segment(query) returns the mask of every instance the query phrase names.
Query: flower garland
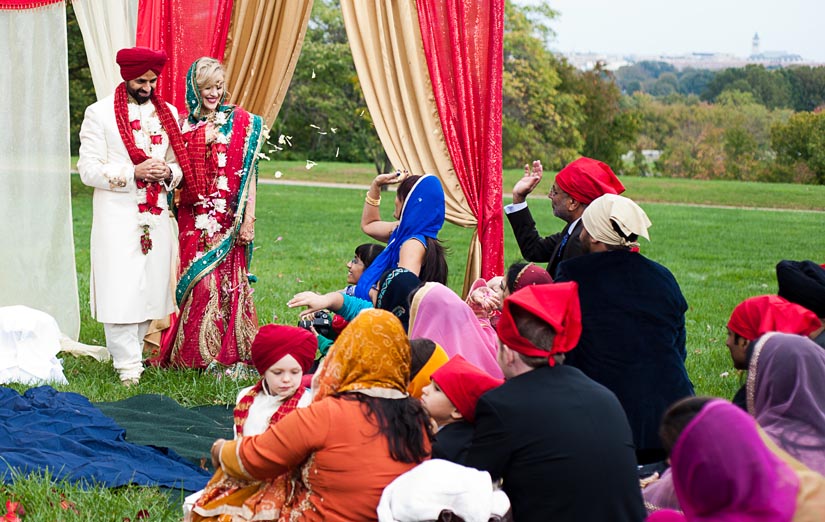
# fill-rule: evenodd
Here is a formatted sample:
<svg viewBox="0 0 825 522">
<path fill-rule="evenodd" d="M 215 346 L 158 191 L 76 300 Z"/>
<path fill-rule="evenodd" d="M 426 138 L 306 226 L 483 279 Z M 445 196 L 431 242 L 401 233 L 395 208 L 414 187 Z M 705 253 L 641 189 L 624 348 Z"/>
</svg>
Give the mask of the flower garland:
<svg viewBox="0 0 825 522">
<path fill-rule="evenodd" d="M 227 222 L 229 217 L 227 212 L 228 208 L 227 199 L 230 195 L 229 182 L 226 171 L 228 146 L 231 136 L 232 126 L 226 112 L 217 112 L 214 117 L 213 124 L 216 135 L 214 140 L 209 146 L 211 159 L 216 173 L 211 187 L 211 191 L 206 195 L 199 194 L 196 205 L 195 228 L 201 231 L 204 241 L 211 240 L 232 222 Z"/>
<path fill-rule="evenodd" d="M 116 87 L 114 99 L 115 118 L 121 138 L 134 165 L 139 165 L 155 153 L 159 154 L 167 149 L 155 146 L 164 144 L 164 135 L 168 137 L 168 144 L 173 148 L 184 174 L 191 173 L 188 156 L 178 127 L 169 109 L 164 102 L 156 100 L 154 94 L 150 99 L 155 111 L 151 117 L 147 119 L 145 132 L 142 126 L 139 107 L 129 103 L 125 82 Z M 162 184 L 155 182 L 147 182 L 135 179 L 138 209 L 140 216 L 138 224 L 141 231 L 140 242 L 142 254 L 147 255 L 153 246 L 150 231 L 153 223 L 151 216 L 160 215 L 164 210 L 158 204 Z"/>
</svg>

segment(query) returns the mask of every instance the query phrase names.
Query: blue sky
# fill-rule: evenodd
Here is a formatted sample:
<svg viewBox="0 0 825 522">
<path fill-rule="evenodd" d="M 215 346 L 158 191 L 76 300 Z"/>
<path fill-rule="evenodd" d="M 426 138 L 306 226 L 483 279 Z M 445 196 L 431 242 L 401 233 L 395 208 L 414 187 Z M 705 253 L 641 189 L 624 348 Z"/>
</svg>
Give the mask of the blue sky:
<svg viewBox="0 0 825 522">
<path fill-rule="evenodd" d="M 784 51 L 800 55 L 807 60 L 825 61 L 825 0 L 625 0 L 549 0 L 550 5 L 561 14 L 551 25 L 558 35 L 551 48 L 562 51 L 650 54 L 677 54 L 693 52 L 722 52 L 744 57 L 750 54 L 753 35 L 758 31 L 761 51 Z M 539 0 L 514 0 L 521 4 L 535 3 Z"/>
</svg>

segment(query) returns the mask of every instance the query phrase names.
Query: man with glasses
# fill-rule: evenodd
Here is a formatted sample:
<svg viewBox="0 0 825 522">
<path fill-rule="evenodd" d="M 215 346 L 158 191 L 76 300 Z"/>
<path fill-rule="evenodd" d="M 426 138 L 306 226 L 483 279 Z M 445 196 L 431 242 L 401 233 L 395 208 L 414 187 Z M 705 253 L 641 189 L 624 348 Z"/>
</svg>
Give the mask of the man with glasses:
<svg viewBox="0 0 825 522">
<path fill-rule="evenodd" d="M 513 202 L 505 207 L 505 211 L 515 234 L 523 258 L 528 261 L 549 263 L 547 269 L 550 274 L 555 276 L 557 266 L 561 261 L 583 254 L 579 238 L 582 227 L 580 219 L 585 208 L 595 199 L 604 194 L 621 194 L 625 188 L 607 164 L 590 158 L 582 157 L 569 164 L 557 174 L 548 195 L 551 201 L 554 215 L 567 223 L 566 227 L 558 233 L 545 237 L 541 237 L 526 202 L 526 198 L 536 187 L 542 179 L 543 171 L 541 161 L 534 161 L 532 165 L 525 165 L 525 174 L 515 185 L 512 192 Z"/>
</svg>

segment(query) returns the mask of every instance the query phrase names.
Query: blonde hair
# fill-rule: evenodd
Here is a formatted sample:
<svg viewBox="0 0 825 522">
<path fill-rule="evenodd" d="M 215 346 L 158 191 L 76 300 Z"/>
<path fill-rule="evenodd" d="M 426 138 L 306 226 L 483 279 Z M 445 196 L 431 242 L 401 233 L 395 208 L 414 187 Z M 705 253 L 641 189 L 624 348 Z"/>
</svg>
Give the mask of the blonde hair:
<svg viewBox="0 0 825 522">
<path fill-rule="evenodd" d="M 205 86 L 217 84 L 220 80 L 224 80 L 224 97 L 228 100 L 229 94 L 225 85 L 225 70 L 222 64 L 216 59 L 209 57 L 201 57 L 198 61 L 195 73 L 195 81 L 199 90 L 204 88 Z"/>
</svg>

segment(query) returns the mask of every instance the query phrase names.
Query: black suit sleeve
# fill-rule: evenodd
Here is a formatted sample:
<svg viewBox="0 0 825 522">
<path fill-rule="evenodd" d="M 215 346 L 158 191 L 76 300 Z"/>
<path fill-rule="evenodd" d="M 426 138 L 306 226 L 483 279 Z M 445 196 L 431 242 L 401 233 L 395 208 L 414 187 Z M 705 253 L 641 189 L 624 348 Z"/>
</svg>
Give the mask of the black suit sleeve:
<svg viewBox="0 0 825 522">
<path fill-rule="evenodd" d="M 489 401 L 482 397 L 477 404 L 475 426 L 473 440 L 467 455 L 465 465 L 470 467 L 489 472 L 494 482 L 499 479 L 505 474 L 511 453 L 510 434 L 505 424 L 499 416 L 495 408 Z"/>
<path fill-rule="evenodd" d="M 542 238 L 537 231 L 535 222 L 532 217 L 529 208 L 527 208 L 508 214 L 507 217 L 512 227 L 523 258 L 528 261 L 535 262 L 549 262 L 552 260 L 554 251 L 560 242 L 563 236 L 562 232 Z"/>
</svg>

